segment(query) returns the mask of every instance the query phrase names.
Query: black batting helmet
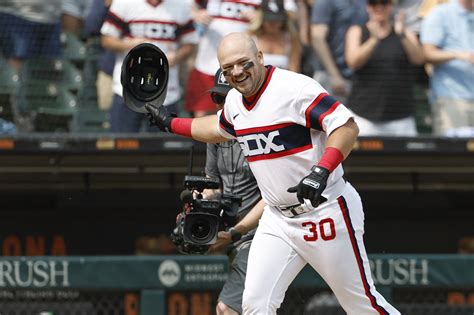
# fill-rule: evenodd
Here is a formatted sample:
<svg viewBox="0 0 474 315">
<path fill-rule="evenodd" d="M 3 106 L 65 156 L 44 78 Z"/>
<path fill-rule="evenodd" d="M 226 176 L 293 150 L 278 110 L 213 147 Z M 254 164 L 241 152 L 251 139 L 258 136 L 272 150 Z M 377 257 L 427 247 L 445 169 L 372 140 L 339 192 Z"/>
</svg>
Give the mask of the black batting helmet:
<svg viewBox="0 0 474 315">
<path fill-rule="evenodd" d="M 150 103 L 156 106 L 161 106 L 166 98 L 169 72 L 169 65 L 166 56 L 161 49 L 154 45 L 149 43 L 144 43 L 138 45 L 129 51 L 122 64 L 121 73 L 121 82 L 123 89 L 123 95 L 125 103 L 131 110 L 141 113 L 146 113 L 145 104 Z"/>
</svg>

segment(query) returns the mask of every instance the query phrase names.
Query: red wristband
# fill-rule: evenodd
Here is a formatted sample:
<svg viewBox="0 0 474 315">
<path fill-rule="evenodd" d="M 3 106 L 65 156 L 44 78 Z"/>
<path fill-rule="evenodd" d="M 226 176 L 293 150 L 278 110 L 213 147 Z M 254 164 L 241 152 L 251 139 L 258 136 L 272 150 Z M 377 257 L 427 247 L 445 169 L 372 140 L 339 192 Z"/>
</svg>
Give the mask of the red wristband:
<svg viewBox="0 0 474 315">
<path fill-rule="evenodd" d="M 316 165 L 323 167 L 327 169 L 331 172 L 344 160 L 344 157 L 340 150 L 336 148 L 332 147 L 327 147 L 324 152 L 318 164 Z"/>
<path fill-rule="evenodd" d="M 192 138 L 191 132 L 192 118 L 173 118 L 171 122 L 171 131 L 176 134 Z"/>
</svg>

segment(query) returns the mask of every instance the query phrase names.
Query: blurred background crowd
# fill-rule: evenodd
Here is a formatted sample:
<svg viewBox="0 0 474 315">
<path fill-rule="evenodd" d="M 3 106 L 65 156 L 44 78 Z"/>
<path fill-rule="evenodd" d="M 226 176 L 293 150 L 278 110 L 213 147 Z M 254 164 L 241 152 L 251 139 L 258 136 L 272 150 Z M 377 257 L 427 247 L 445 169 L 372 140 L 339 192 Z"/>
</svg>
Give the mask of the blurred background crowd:
<svg viewBox="0 0 474 315">
<path fill-rule="evenodd" d="M 147 125 L 144 115 L 133 112 L 124 105 L 120 81 L 120 69 L 123 58 L 130 49 L 143 42 L 152 42 L 165 52 L 171 66 L 167 97 L 164 105 L 183 116 L 197 117 L 214 112 L 216 108 L 209 95 L 218 65 L 216 53 L 220 39 L 228 33 L 245 31 L 253 36 L 267 64 L 294 71 L 313 77 L 331 93 L 353 111 L 363 136 L 413 136 L 422 135 L 474 137 L 474 0 L 175 0 L 3 0 L 0 6 L 0 134 L 13 134 L 33 132 L 111 132 L 118 133 L 157 132 Z"/>
</svg>

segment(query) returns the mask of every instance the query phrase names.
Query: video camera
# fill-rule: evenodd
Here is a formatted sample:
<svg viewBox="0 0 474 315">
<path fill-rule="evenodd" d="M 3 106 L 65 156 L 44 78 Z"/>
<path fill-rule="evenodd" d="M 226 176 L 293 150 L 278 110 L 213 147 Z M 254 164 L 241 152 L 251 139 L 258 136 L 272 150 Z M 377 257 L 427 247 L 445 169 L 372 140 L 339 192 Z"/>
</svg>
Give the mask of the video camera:
<svg viewBox="0 0 474 315">
<path fill-rule="evenodd" d="M 219 199 L 203 199 L 202 192 L 206 189 L 220 189 L 220 183 L 218 179 L 196 176 L 185 176 L 184 183 L 185 190 L 182 192 L 180 197 L 184 204 L 183 211 L 178 214 L 176 222 L 176 226 L 171 234 L 171 238 L 178 248 L 179 251 L 186 254 L 203 254 L 207 252 L 210 246 L 216 242 L 218 232 L 234 225 L 237 220 L 237 213 L 242 201 L 241 197 L 227 194 L 222 194 Z"/>
</svg>

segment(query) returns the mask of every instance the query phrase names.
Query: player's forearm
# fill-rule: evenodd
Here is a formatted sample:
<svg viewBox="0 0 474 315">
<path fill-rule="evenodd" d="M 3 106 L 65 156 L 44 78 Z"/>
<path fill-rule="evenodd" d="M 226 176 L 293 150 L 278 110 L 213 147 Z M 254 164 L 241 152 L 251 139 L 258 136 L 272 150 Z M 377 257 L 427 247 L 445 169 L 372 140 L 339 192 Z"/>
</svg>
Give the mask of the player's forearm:
<svg viewBox="0 0 474 315">
<path fill-rule="evenodd" d="M 191 128 L 191 135 L 194 140 L 210 143 L 215 143 L 227 141 L 228 139 L 220 135 L 217 129 L 216 122 L 217 124 L 218 119 L 217 115 L 209 115 L 211 116 L 206 116 L 192 119 Z"/>
<path fill-rule="evenodd" d="M 359 130 L 357 124 L 351 119 L 343 125 L 333 131 L 328 137 L 326 145 L 326 148 L 332 147 L 337 149 L 342 153 L 344 160 L 349 155 L 353 148 L 358 136 Z"/>
<path fill-rule="evenodd" d="M 258 223 L 263 213 L 265 205 L 265 202 L 261 199 L 249 212 L 244 218 L 235 225 L 234 229 L 242 234 L 246 234 L 247 233 L 258 226 Z"/>
</svg>

